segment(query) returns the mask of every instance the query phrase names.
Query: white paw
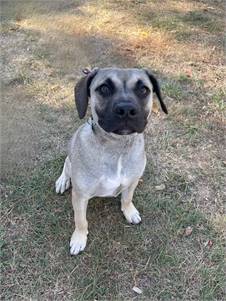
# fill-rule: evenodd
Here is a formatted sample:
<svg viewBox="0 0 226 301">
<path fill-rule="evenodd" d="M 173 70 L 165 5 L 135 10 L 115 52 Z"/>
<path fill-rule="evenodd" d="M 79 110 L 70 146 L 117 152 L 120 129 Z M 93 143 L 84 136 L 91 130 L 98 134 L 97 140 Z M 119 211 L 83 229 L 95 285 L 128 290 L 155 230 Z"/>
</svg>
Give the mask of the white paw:
<svg viewBox="0 0 226 301">
<path fill-rule="evenodd" d="M 135 224 L 139 224 L 141 222 L 141 218 L 139 212 L 132 203 L 130 205 L 123 208 L 122 209 L 124 215 L 126 219 L 129 223 Z"/>
<path fill-rule="evenodd" d="M 56 193 L 60 193 L 63 194 L 70 186 L 70 178 L 66 177 L 64 173 L 62 173 L 60 177 L 58 179 L 55 184 L 56 192 Z"/>
<path fill-rule="evenodd" d="M 70 243 L 70 254 L 72 255 L 76 255 L 78 254 L 85 249 L 86 244 L 87 240 L 87 234 L 82 233 L 84 232 L 79 232 L 75 230 L 73 234 L 72 235 Z"/>
</svg>

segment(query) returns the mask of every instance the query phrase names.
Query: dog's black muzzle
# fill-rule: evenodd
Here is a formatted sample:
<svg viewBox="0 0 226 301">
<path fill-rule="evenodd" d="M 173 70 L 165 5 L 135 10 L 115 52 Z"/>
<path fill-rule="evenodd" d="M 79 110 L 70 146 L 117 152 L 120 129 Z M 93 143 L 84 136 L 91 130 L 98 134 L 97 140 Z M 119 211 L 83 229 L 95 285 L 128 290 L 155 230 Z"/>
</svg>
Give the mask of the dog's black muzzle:
<svg viewBox="0 0 226 301">
<path fill-rule="evenodd" d="M 122 120 L 122 119 L 127 120 L 135 119 L 137 116 L 139 112 L 139 111 L 138 107 L 134 104 L 130 102 L 119 102 L 121 103 L 117 103 L 113 108 L 113 114 L 117 117 Z"/>
<path fill-rule="evenodd" d="M 131 101 L 127 100 L 122 100 L 124 101 L 119 101 L 115 102 L 112 106 L 107 107 L 104 112 L 97 112 L 98 117 L 98 123 L 105 131 L 120 135 L 128 135 L 134 133 L 142 133 L 144 130 L 147 123 L 146 116 L 145 112 L 135 103 Z"/>
</svg>

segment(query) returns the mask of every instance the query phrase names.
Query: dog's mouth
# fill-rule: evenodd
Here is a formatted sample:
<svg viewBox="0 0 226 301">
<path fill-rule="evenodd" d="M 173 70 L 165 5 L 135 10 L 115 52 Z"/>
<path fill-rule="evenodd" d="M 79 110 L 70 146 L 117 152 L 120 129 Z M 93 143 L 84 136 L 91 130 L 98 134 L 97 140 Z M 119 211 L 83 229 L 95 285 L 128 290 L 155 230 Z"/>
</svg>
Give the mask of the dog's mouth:
<svg viewBox="0 0 226 301">
<path fill-rule="evenodd" d="M 111 133 L 118 135 L 130 135 L 136 133 L 141 133 L 144 131 L 146 124 L 146 122 L 137 123 L 125 122 L 110 122 L 106 123 L 99 119 L 98 122 L 99 124 L 106 132 Z"/>
<path fill-rule="evenodd" d="M 131 129 L 118 129 L 111 132 L 115 133 L 113 134 L 122 135 L 129 135 L 135 133 L 136 133 L 136 131 Z"/>
</svg>

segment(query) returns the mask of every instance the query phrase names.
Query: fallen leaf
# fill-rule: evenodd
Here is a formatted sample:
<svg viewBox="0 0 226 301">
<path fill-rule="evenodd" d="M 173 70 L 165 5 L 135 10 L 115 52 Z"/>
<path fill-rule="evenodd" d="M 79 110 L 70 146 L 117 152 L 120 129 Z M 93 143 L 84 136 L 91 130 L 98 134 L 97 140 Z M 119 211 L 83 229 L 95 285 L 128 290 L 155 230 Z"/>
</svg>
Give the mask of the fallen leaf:
<svg viewBox="0 0 226 301">
<path fill-rule="evenodd" d="M 133 287 L 133 291 L 137 293 L 138 294 L 142 294 L 142 290 L 139 288 L 135 286 Z"/>
<path fill-rule="evenodd" d="M 165 188 L 165 184 L 161 184 L 156 186 L 155 185 L 155 189 L 159 191 L 166 189 Z"/>
<path fill-rule="evenodd" d="M 188 77 L 192 77 L 192 70 L 191 69 L 187 69 L 185 72 L 185 73 Z"/>
<path fill-rule="evenodd" d="M 213 241 L 211 240 L 209 240 L 205 242 L 204 245 L 205 247 L 209 246 L 207 247 L 212 247 L 213 245 Z"/>
<path fill-rule="evenodd" d="M 157 104 L 155 103 L 157 102 L 153 102 L 152 111 L 153 112 L 156 114 L 159 114 L 159 108 Z"/>
<path fill-rule="evenodd" d="M 211 247 L 213 246 L 213 241 L 211 240 L 208 241 L 208 246 Z"/>
<path fill-rule="evenodd" d="M 188 226 L 185 230 L 185 236 L 190 236 L 191 235 L 193 230 L 191 226 Z"/>
</svg>

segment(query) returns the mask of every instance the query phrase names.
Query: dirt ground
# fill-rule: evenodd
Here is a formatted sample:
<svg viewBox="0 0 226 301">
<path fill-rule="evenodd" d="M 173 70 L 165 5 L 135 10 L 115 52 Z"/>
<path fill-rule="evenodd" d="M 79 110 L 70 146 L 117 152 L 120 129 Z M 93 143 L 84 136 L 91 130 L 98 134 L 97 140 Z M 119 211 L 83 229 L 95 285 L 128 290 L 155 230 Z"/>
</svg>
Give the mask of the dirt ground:
<svg viewBox="0 0 226 301">
<path fill-rule="evenodd" d="M 64 1 L 2 1 L 1 54 L 2 58 L 1 73 L 1 174 L 3 230 L 2 239 L 4 267 L 3 300 L 220 300 L 225 299 L 224 276 L 224 253 L 226 233 L 226 190 L 225 186 L 226 166 L 225 107 L 224 22 L 224 1 L 132 1 Z M 75 259 L 68 258 L 67 242 L 72 226 L 72 211 L 69 194 L 59 198 L 53 191 L 54 182 L 60 172 L 68 141 L 75 130 L 81 123 L 75 110 L 73 95 L 74 85 L 81 76 L 83 67 L 149 67 L 159 79 L 170 114 L 166 118 L 157 106 L 145 134 L 148 163 L 147 170 L 135 196 L 137 204 L 146 219 L 139 229 L 130 228 L 115 212 L 119 209 L 113 200 L 105 201 L 97 200 L 90 211 L 90 220 L 93 228 L 87 252 Z M 131 290 L 134 285 L 139 286 L 144 292 L 139 297 Z M 191 237 L 184 236 L 184 231 L 190 225 L 193 230 Z M 163 183 L 165 187 L 161 192 L 154 188 Z M 83 275 L 74 276 L 74 271 L 84 271 Z M 47 250 L 45 255 L 39 248 L 39 240 L 41 246 Z M 99 219 L 106 219 L 98 229 Z M 102 250 L 97 249 L 102 243 Z"/>
</svg>

